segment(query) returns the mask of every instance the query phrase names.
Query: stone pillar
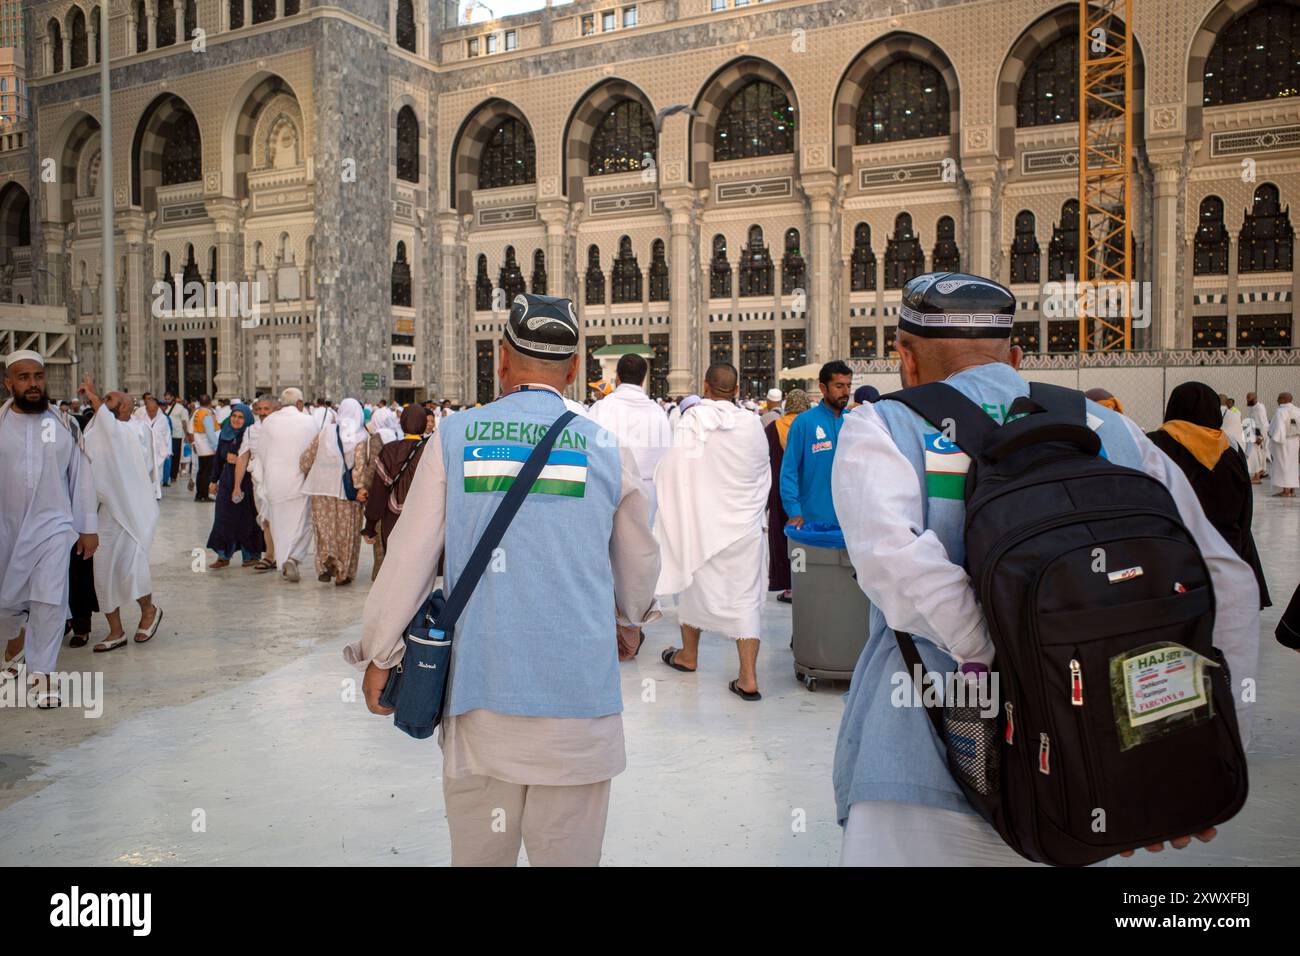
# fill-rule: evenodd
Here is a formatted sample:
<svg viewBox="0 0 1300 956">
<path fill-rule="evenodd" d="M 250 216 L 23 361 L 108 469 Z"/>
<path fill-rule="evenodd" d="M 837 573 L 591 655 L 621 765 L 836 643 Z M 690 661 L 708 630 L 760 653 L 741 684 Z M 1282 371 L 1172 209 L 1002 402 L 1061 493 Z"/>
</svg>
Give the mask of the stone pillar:
<svg viewBox="0 0 1300 956">
<path fill-rule="evenodd" d="M 547 203 L 539 207 L 539 214 L 546 227 L 545 249 L 548 295 L 573 298 L 572 292 L 567 287 L 568 270 L 565 263 L 566 225 L 568 218 L 567 203 Z"/>
<path fill-rule="evenodd" d="M 1190 346 L 1190 329 L 1183 335 L 1176 326 L 1177 272 L 1178 268 L 1177 241 L 1178 195 L 1182 165 L 1180 156 L 1153 162 L 1154 175 L 1153 210 L 1153 247 L 1156 252 L 1154 265 L 1152 322 L 1156 324 L 1157 333 L 1152 343 L 1163 350 Z"/>
<path fill-rule="evenodd" d="M 244 274 L 243 253 L 241 240 L 242 232 L 239 207 L 235 199 L 225 197 L 218 197 L 207 202 L 208 213 L 216 225 L 217 273 L 219 279 L 230 279 Z M 243 322 L 234 308 L 219 309 L 217 321 L 218 363 L 214 377 L 216 398 L 236 398 L 241 392 L 239 328 Z M 250 303 L 258 299 L 250 291 Z M 260 304 L 253 307 L 260 312 Z"/>
<path fill-rule="evenodd" d="M 148 48 L 150 50 L 157 49 L 157 45 L 156 24 L 157 24 L 156 11 L 152 2 L 146 5 Z"/>
<path fill-rule="evenodd" d="M 690 277 L 693 267 L 690 236 L 692 210 L 695 199 L 688 188 L 664 194 L 663 201 L 670 214 L 670 240 L 667 255 L 670 273 L 669 304 L 670 319 L 669 330 L 669 369 L 667 379 L 668 393 L 673 396 L 689 394 L 692 390 L 690 307 Z"/>
<path fill-rule="evenodd" d="M 453 210 L 439 215 L 438 223 L 441 259 L 441 279 L 442 299 L 440 311 L 442 320 L 439 334 L 441 349 L 441 379 L 438 383 L 438 398 L 448 398 L 457 403 L 466 400 L 466 390 L 459 373 L 464 363 L 458 332 L 464 324 L 458 306 L 458 290 L 464 283 L 460 262 L 458 242 L 458 214 Z M 431 390 L 430 397 L 435 397 Z"/>
<path fill-rule="evenodd" d="M 810 255 L 807 263 L 808 273 L 806 284 L 807 314 L 807 359 L 813 363 L 824 363 L 832 359 L 834 317 L 832 313 L 831 280 L 831 221 L 836 190 L 834 173 L 816 173 L 805 176 L 802 186 L 810 201 L 811 234 L 809 238 Z"/>
<path fill-rule="evenodd" d="M 275 18 L 278 20 L 284 18 L 284 0 L 276 0 L 275 9 Z"/>
<path fill-rule="evenodd" d="M 141 210 L 132 209 L 117 212 L 116 221 L 122 232 L 126 256 L 124 283 L 124 301 L 115 303 L 119 326 L 124 318 L 126 325 L 126 343 L 119 342 L 119 354 L 125 353 L 125 373 L 122 380 L 124 390 L 137 396 L 150 388 L 150 353 L 160 332 L 160 326 L 152 312 L 151 278 L 145 261 L 149 248 L 146 216 Z M 105 297 L 116 293 L 115 289 L 103 289 L 101 297 L 101 308 Z M 113 238 L 105 237 L 106 241 L 115 243 Z"/>
<path fill-rule="evenodd" d="M 177 39 L 177 43 L 185 42 L 184 5 L 184 0 L 179 0 L 174 5 L 175 35 Z"/>
<path fill-rule="evenodd" d="M 1227 300 L 1226 304 L 1227 318 L 1227 341 L 1226 348 L 1237 348 L 1237 329 L 1239 297 L 1238 292 L 1238 282 L 1239 230 L 1229 230 Z"/>
<path fill-rule="evenodd" d="M 32 284 L 35 301 L 39 304 L 58 306 L 69 305 L 68 298 L 65 293 L 67 257 L 64 252 L 64 237 L 65 227 L 60 223 L 47 221 L 42 224 L 45 263 L 47 272 L 40 273 L 33 269 Z M 70 313 L 75 322 L 76 311 Z"/>
<path fill-rule="evenodd" d="M 992 226 L 992 205 L 994 182 L 994 170 L 972 169 L 966 173 L 970 188 L 971 218 L 970 257 L 971 270 L 974 275 L 991 276 L 993 243 Z"/>
<path fill-rule="evenodd" d="M 243 0 L 243 24 L 245 28 L 252 24 L 252 0 Z"/>
</svg>

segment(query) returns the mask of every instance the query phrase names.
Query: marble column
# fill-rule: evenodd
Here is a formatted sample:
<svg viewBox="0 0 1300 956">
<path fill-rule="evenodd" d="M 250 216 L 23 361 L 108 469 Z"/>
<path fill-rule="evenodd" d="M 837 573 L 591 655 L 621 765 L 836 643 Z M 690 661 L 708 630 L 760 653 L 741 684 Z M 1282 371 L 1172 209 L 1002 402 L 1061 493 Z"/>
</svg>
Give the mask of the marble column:
<svg viewBox="0 0 1300 956">
<path fill-rule="evenodd" d="M 115 221 L 122 232 L 126 255 L 124 302 L 115 303 L 119 326 L 124 318 L 127 326 L 125 349 L 125 373 L 122 380 L 124 390 L 137 396 L 151 387 L 150 376 L 151 369 L 150 354 L 160 338 L 160 326 L 152 312 L 152 294 L 149 270 L 146 266 L 146 256 L 148 252 L 147 219 L 141 210 L 118 211 Z M 114 295 L 116 290 L 105 289 L 103 296 Z M 124 351 L 119 341 L 119 355 Z"/>
<path fill-rule="evenodd" d="M 663 201 L 670 214 L 670 239 L 667 254 L 670 272 L 669 307 L 669 368 L 667 380 L 668 393 L 673 396 L 691 393 L 692 379 L 690 337 L 690 277 L 693 266 L 691 254 L 691 214 L 695 199 L 689 189 L 664 195 Z"/>
<path fill-rule="evenodd" d="M 246 27 L 252 24 L 252 0 L 243 0 L 243 26 Z"/>
<path fill-rule="evenodd" d="M 992 227 L 992 205 L 994 182 L 993 170 L 968 170 L 967 175 L 970 187 L 971 218 L 970 259 L 971 270 L 974 275 L 987 276 L 991 274 L 993 242 Z"/>
<path fill-rule="evenodd" d="M 470 399 L 460 373 L 465 360 L 458 333 L 465 324 L 458 308 L 458 290 L 464 283 L 460 262 L 458 243 L 458 215 L 454 210 L 438 216 L 438 232 L 440 244 L 442 301 L 440 310 L 442 319 L 439 334 L 441 349 L 441 375 L 437 387 L 437 398 L 447 398 L 457 403 Z M 435 397 L 431 389 L 430 398 Z"/>
<path fill-rule="evenodd" d="M 1227 339 L 1226 348 L 1237 348 L 1238 296 L 1238 267 L 1239 245 L 1239 230 L 1229 230 L 1228 260 L 1228 276 L 1226 309 L 1227 317 Z"/>
<path fill-rule="evenodd" d="M 807 332 L 806 345 L 808 362 L 824 363 L 835 357 L 832 353 L 834 320 L 831 295 L 832 275 L 831 224 L 836 188 L 834 173 L 820 173 L 806 175 L 802 186 L 809 199 L 811 231 L 809 246 L 808 274 L 806 278 Z"/>
<path fill-rule="evenodd" d="M 233 198 L 221 197 L 208 202 L 208 211 L 215 224 L 217 244 L 217 273 L 219 279 L 243 275 L 244 269 L 239 205 Z M 240 364 L 239 360 L 242 318 L 231 308 L 220 309 L 217 317 L 218 363 L 214 377 L 216 398 L 232 398 L 239 395 L 241 388 Z M 248 383 L 254 388 L 257 383 Z"/>
<path fill-rule="evenodd" d="M 1152 343 L 1160 349 L 1170 349 L 1190 346 L 1190 329 L 1178 330 L 1176 322 L 1178 289 L 1177 278 L 1178 261 L 1177 228 L 1179 179 L 1182 174 L 1181 158 L 1153 162 L 1154 172 L 1153 213 L 1154 222 L 1152 238 L 1155 252 L 1151 322 L 1157 327 Z"/>
</svg>

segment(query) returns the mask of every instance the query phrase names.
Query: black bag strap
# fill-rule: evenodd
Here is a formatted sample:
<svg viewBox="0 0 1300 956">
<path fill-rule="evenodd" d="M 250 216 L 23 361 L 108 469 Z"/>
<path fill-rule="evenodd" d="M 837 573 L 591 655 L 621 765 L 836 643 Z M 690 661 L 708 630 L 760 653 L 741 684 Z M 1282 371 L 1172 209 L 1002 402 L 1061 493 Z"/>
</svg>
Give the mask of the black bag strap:
<svg viewBox="0 0 1300 956">
<path fill-rule="evenodd" d="M 880 401 L 891 400 L 901 403 L 938 428 L 945 429 L 945 419 L 953 422 L 951 440 L 964 452 L 973 458 L 979 456 L 986 442 L 999 429 L 990 416 L 979 406 L 955 388 L 943 382 L 933 382 L 889 393 L 881 397 Z"/>
<path fill-rule="evenodd" d="M 920 674 L 923 686 L 916 688 L 920 696 L 923 708 L 927 714 L 940 740 L 945 740 L 942 719 L 938 706 L 926 705 L 925 700 L 925 683 L 928 683 L 925 667 L 911 635 L 905 632 L 894 630 L 896 640 L 905 662 L 909 679 L 914 681 L 915 675 Z"/>
<path fill-rule="evenodd" d="M 1059 386 L 1035 382 L 1030 384 L 1030 394 L 1019 398 L 1008 408 L 1008 420 L 987 443 L 983 455 L 994 462 L 1028 446 L 1048 442 L 1070 443 L 1088 454 L 1097 455 L 1101 448 L 1100 438 L 1087 424 L 1086 399 L 1081 392 Z"/>
<path fill-rule="evenodd" d="M 544 466 L 551 450 L 563 429 L 577 414 L 567 409 L 555 422 L 534 448 L 495 512 L 488 526 L 482 535 L 438 617 L 437 628 L 446 632 L 453 627 L 471 596 L 491 557 Z"/>
<path fill-rule="evenodd" d="M 427 441 L 429 436 L 425 435 L 415 442 L 398 471 L 390 481 L 386 482 L 387 487 L 394 487 L 401 477 L 418 451 L 424 446 Z"/>
</svg>

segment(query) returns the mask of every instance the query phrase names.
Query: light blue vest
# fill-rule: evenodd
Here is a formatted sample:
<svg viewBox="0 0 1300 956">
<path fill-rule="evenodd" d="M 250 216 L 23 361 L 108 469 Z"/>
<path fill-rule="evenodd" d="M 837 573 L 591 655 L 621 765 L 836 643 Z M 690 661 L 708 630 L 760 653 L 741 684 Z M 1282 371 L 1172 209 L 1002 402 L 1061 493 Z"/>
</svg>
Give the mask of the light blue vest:
<svg viewBox="0 0 1300 956">
<path fill-rule="evenodd" d="M 622 712 L 615 632 L 614 588 L 609 556 L 613 517 L 621 495 L 621 464 L 615 440 L 589 419 L 579 415 L 564 429 L 548 459 L 549 467 L 521 506 L 457 624 L 453 648 L 448 715 L 455 716 L 480 707 L 504 715 L 583 718 Z M 566 408 L 559 394 L 543 390 L 528 390 L 509 395 L 480 408 L 460 412 L 441 421 L 439 431 L 447 477 L 446 590 L 449 594 L 503 497 L 510 465 L 519 463 Z"/>
<path fill-rule="evenodd" d="M 833 777 L 839 823 L 845 823 L 852 803 L 863 801 L 898 801 L 969 813 L 974 813 L 947 769 L 946 756 L 923 709 L 891 705 L 895 675 L 907 670 L 893 635 L 878 607 L 871 607 L 869 639 L 857 663 L 848 694 L 837 741 Z M 946 381 L 984 408 L 1000 425 L 1014 399 L 1029 394 L 1029 385 L 1009 364 L 989 363 L 957 373 Z M 874 405 L 894 441 L 916 471 L 920 490 L 927 488 L 925 469 L 925 440 L 939 430 L 898 402 L 882 401 Z M 923 526 L 937 534 L 954 564 L 964 563 L 964 500 L 935 496 L 936 483 L 932 483 L 923 505 Z M 1087 411 L 1103 423 L 1096 429 L 1103 445 L 1102 455 L 1119 465 L 1141 467 L 1141 452 L 1117 413 L 1088 401 Z M 953 659 L 920 634 L 913 635 L 927 671 L 949 674 L 957 668 Z M 869 471 L 860 477 L 864 483 L 872 480 Z"/>
</svg>

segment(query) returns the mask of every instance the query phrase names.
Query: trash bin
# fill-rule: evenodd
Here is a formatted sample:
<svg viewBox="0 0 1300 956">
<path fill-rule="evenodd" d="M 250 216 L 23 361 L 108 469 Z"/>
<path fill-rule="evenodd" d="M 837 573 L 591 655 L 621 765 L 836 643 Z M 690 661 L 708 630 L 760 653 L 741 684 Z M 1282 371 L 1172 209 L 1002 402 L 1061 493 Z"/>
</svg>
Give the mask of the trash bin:
<svg viewBox="0 0 1300 956">
<path fill-rule="evenodd" d="M 793 636 L 792 646 L 797 679 L 804 682 L 809 690 L 816 690 L 818 679 L 849 680 L 868 637 L 870 602 L 859 587 L 840 529 L 837 525 L 808 522 L 801 528 L 785 527 L 791 565 Z"/>
</svg>

